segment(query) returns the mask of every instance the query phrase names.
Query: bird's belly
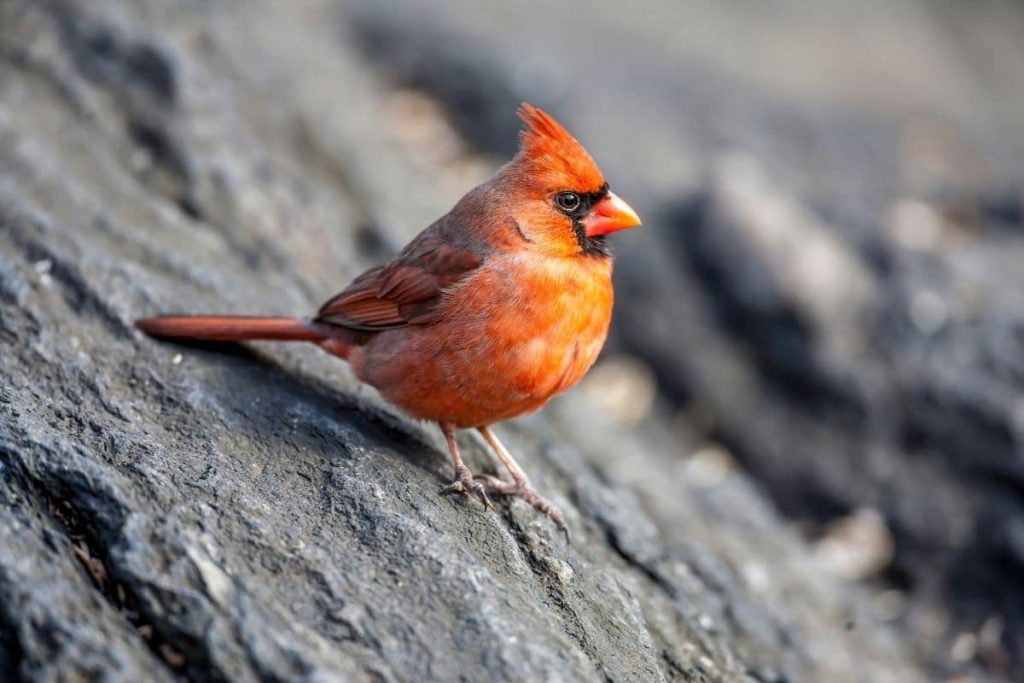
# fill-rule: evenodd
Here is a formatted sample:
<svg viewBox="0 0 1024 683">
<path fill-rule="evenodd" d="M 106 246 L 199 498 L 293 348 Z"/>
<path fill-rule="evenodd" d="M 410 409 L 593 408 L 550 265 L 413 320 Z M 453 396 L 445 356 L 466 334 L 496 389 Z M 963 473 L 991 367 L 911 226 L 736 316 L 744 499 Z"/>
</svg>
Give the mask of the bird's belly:
<svg viewBox="0 0 1024 683">
<path fill-rule="evenodd" d="M 418 418 L 454 423 L 458 428 L 486 425 L 537 410 L 555 394 L 574 385 L 596 360 L 606 338 L 611 304 L 592 310 L 564 312 L 549 303 L 543 320 L 530 319 L 530 314 L 510 307 L 501 311 L 490 310 L 491 315 L 468 327 L 465 320 L 435 323 L 428 328 L 412 326 L 381 333 L 367 345 L 356 374 L 379 390 L 386 399 Z"/>
<path fill-rule="evenodd" d="M 553 338 L 546 336 L 535 336 L 506 354 L 502 364 L 504 373 L 508 380 L 508 397 L 522 397 L 526 401 L 538 401 L 542 404 L 552 396 L 574 385 L 590 367 L 603 346 L 604 336 L 590 338 L 557 336 Z"/>
</svg>

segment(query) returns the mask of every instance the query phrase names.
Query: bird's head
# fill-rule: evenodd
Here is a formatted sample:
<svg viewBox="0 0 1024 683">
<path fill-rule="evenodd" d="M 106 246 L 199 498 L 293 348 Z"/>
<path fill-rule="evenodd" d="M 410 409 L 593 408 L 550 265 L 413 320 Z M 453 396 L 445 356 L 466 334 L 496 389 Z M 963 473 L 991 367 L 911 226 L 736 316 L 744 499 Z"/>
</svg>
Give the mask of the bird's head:
<svg viewBox="0 0 1024 683">
<path fill-rule="evenodd" d="M 600 170 L 588 152 L 566 129 L 547 113 L 525 102 L 518 111 L 527 128 L 522 131 L 519 151 L 505 171 L 521 192 L 516 193 L 522 198 L 515 210 L 520 229 L 528 239 L 542 245 L 545 250 L 561 254 L 583 254 L 589 256 L 609 256 L 609 251 L 604 238 L 610 233 L 640 225 L 640 219 L 631 207 L 611 191 Z"/>
</svg>

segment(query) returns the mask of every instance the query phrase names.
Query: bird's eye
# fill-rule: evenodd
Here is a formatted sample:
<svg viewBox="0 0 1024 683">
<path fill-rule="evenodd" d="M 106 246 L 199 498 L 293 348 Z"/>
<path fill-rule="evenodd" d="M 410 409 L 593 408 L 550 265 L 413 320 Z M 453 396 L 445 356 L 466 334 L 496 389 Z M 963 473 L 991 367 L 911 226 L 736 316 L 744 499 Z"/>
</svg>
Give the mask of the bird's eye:
<svg viewBox="0 0 1024 683">
<path fill-rule="evenodd" d="M 571 213 L 575 211 L 580 207 L 581 199 L 579 195 L 573 192 L 560 192 L 555 197 L 555 202 L 559 209 L 567 213 Z"/>
</svg>

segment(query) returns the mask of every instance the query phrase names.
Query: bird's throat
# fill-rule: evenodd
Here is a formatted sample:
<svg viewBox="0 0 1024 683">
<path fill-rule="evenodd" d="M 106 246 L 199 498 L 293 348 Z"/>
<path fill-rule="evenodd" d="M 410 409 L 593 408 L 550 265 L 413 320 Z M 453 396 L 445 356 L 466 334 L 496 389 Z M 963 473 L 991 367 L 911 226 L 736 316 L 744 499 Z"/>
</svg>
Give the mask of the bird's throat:
<svg viewBox="0 0 1024 683">
<path fill-rule="evenodd" d="M 587 235 L 585 227 L 579 219 L 573 221 L 573 231 L 581 250 L 582 255 L 601 258 L 610 258 L 612 254 L 611 246 L 604 235 L 591 237 Z"/>
</svg>

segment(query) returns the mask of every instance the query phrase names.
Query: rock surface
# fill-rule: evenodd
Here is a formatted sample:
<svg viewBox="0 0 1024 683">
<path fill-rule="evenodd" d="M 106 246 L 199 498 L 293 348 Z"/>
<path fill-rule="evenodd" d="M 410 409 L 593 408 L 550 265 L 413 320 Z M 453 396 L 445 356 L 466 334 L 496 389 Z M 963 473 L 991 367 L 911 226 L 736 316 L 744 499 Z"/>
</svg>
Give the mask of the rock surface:
<svg viewBox="0 0 1024 683">
<path fill-rule="evenodd" d="M 1020 559 L 1019 313 L 983 300 L 987 316 L 956 334 L 921 336 L 925 328 L 957 319 L 911 287 L 936 277 L 919 258 L 864 234 L 839 235 L 797 190 L 777 186 L 753 157 L 722 157 L 707 181 L 673 164 L 655 137 L 674 135 L 669 126 L 645 128 L 633 147 L 659 151 L 653 167 L 677 172 L 657 180 L 624 170 L 643 165 L 636 149 L 610 133 L 623 123 L 612 108 L 606 116 L 564 111 L 626 197 L 635 190 L 665 229 L 621 239 L 621 306 L 614 351 L 637 354 L 652 367 L 661 392 L 651 415 L 633 427 L 606 411 L 612 372 L 535 416 L 499 428 L 537 485 L 567 512 L 574 545 L 520 502 L 501 503 L 497 515 L 436 493 L 450 474 L 439 433 L 410 421 L 353 380 L 344 365 L 309 347 L 161 344 L 134 332 L 134 318 L 163 311 L 308 312 L 352 277 L 397 248 L 490 170 L 514 139 L 515 101 L 546 86 L 554 101 L 564 84 L 541 53 L 534 62 L 513 59 L 510 35 L 486 43 L 457 37 L 492 35 L 501 14 L 457 18 L 452 7 L 425 18 L 395 4 L 6 1 L 0 4 L 0 671 L 7 680 L 923 681 L 946 664 L 910 628 L 907 633 L 879 619 L 877 586 L 851 585 L 825 570 L 820 546 L 810 546 L 776 510 L 821 522 L 864 505 L 881 508 L 896 538 L 896 568 L 922 593 L 922 611 L 947 594 L 958 570 L 990 573 L 1004 589 Z M 940 272 L 981 277 L 982 293 L 1012 270 L 1020 237 L 1011 231 L 949 256 Z M 707 438 L 729 445 L 766 488 L 753 484 L 722 448 L 695 446 Z M 474 439 L 462 439 L 471 467 L 496 471 Z M 857 516 L 848 528 L 866 529 L 885 565 L 885 535 Z M 891 354 L 878 358 L 858 335 L 862 318 L 881 321 L 862 334 Z M 976 550 L 997 553 L 999 561 L 962 564 Z M 607 22 L 605 5 L 579 21 Z M 607 77 L 629 79 L 629 59 Z M 1001 616 L 1016 634 L 1019 612 Z M 993 356 L 973 355 L 981 338 Z M 957 361 L 976 379 L 962 384 Z"/>
</svg>

